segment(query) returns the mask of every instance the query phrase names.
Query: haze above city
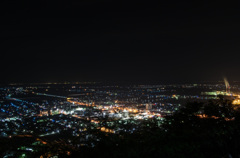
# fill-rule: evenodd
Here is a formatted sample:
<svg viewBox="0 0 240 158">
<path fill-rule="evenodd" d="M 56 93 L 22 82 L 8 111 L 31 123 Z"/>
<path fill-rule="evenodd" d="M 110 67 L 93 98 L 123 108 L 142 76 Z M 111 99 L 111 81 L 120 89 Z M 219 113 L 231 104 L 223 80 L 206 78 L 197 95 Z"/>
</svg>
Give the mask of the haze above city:
<svg viewBox="0 0 240 158">
<path fill-rule="evenodd" d="M 228 77 L 229 81 L 236 81 L 240 79 L 239 72 L 240 67 L 238 59 L 239 45 L 239 9 L 237 4 L 227 4 L 216 1 L 210 1 L 192 2 L 184 1 L 153 3 L 146 1 L 139 1 L 135 3 L 131 1 L 76 1 L 60 2 L 56 3 L 44 1 L 26 3 L 19 1 L 4 1 L 2 6 L 1 23 L 1 63 L 2 71 L 1 83 L 10 83 L 15 82 L 28 83 L 32 82 L 95 81 L 128 81 L 135 82 L 155 81 L 164 83 L 171 82 L 186 82 L 215 81 L 222 80 L 223 76 Z"/>
</svg>

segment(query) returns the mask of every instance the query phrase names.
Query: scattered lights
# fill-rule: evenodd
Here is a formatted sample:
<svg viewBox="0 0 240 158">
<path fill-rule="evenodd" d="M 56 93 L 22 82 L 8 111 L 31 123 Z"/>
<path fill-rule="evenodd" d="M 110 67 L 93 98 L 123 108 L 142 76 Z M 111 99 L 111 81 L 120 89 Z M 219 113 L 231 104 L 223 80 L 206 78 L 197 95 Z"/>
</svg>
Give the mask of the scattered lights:
<svg viewBox="0 0 240 158">
<path fill-rule="evenodd" d="M 110 133 L 115 133 L 114 130 L 108 128 L 102 127 L 99 129 L 103 132 Z"/>
</svg>

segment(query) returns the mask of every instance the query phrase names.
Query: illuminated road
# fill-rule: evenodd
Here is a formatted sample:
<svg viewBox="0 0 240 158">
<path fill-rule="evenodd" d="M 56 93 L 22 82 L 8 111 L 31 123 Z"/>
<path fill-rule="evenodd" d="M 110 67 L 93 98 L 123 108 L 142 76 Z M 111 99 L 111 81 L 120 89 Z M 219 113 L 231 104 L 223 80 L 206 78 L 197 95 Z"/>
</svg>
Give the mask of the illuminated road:
<svg viewBox="0 0 240 158">
<path fill-rule="evenodd" d="M 54 95 L 43 93 L 36 93 L 32 92 L 35 93 L 33 94 L 46 96 L 60 98 L 67 99 L 67 97 L 63 96 Z"/>
</svg>

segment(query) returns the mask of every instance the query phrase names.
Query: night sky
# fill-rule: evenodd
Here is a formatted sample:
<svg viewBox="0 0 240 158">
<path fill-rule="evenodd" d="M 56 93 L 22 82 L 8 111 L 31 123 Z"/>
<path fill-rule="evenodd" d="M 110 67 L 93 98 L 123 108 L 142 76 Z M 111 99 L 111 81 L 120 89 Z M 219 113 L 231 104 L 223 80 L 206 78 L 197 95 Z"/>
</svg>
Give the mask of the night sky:
<svg viewBox="0 0 240 158">
<path fill-rule="evenodd" d="M 1 83 L 20 82 L 28 83 L 33 82 L 91 81 L 101 81 L 164 82 L 192 82 L 221 80 L 224 75 L 231 80 L 240 80 L 240 9 L 239 4 L 226 1 L 222 4 L 218 1 L 194 1 L 166 1 L 155 3 L 148 1 L 128 1 L 86 0 L 58 2 L 54 2 L 47 0 L 25 2 L 21 1 L 6 0 L 1 3 L 1 59 Z"/>
</svg>

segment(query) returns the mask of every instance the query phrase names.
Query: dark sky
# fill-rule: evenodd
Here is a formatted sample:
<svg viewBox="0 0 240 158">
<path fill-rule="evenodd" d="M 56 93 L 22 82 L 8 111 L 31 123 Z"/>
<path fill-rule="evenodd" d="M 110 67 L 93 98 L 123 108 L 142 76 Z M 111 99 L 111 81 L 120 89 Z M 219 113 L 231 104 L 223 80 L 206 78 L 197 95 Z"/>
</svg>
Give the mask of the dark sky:
<svg viewBox="0 0 240 158">
<path fill-rule="evenodd" d="M 166 1 L 155 3 L 148 1 L 114 0 L 116 1 L 90 0 L 57 2 L 46 0 L 25 2 L 21 1 L 6 0 L 1 3 L 1 59 L 1 83 L 18 82 L 89 81 L 147 81 L 172 82 L 187 81 L 192 82 L 210 80 L 221 80 L 223 75 L 232 80 L 240 80 L 240 9 L 239 4 L 226 1 L 222 4 L 218 1 Z"/>
</svg>

